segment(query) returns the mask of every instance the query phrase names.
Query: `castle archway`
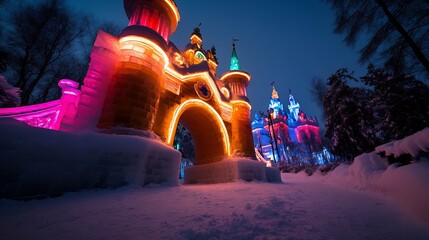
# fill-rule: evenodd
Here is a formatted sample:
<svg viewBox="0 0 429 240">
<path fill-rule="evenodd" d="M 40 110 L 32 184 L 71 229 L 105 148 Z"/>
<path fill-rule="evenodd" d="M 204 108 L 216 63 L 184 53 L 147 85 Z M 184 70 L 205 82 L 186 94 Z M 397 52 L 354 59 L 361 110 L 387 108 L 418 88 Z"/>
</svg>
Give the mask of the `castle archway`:
<svg viewBox="0 0 429 240">
<path fill-rule="evenodd" d="M 177 107 L 174 112 L 173 118 L 170 124 L 170 129 L 168 139 L 168 143 L 171 145 L 174 139 L 175 131 L 179 122 L 183 124 L 189 131 L 194 141 L 195 153 L 195 165 L 201 165 L 220 161 L 223 158 L 230 155 L 230 142 L 228 132 L 220 116 L 213 107 L 201 100 L 197 99 L 192 99 L 184 102 Z"/>
</svg>

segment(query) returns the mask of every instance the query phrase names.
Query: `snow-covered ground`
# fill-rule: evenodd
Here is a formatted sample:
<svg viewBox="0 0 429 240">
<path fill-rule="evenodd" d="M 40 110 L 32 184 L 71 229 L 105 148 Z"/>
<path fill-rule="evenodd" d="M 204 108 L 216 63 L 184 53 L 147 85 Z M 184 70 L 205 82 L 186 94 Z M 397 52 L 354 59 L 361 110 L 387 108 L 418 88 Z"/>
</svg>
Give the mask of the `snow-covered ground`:
<svg viewBox="0 0 429 240">
<path fill-rule="evenodd" d="M 96 190 L 68 193 L 61 197 L 28 201 L 0 200 L 0 239 L 429 239 L 429 225 L 410 215 L 402 208 L 396 206 L 396 202 L 377 194 L 345 188 L 319 182 L 320 177 L 308 177 L 303 174 L 282 174 L 284 183 L 239 182 L 223 184 L 201 185 L 183 185 L 176 187 L 157 185 L 150 185 L 143 188 L 137 187 L 123 187 L 113 190 Z"/>
<path fill-rule="evenodd" d="M 205 185 L 148 185 L 141 188 L 142 181 L 128 181 L 129 185 L 113 189 L 98 189 L 66 193 L 60 197 L 26 201 L 0 199 L 0 240 L 21 239 L 210 239 L 429 239 L 429 160 L 423 157 L 419 162 L 404 166 L 388 165 L 386 160 L 374 152 L 358 156 L 351 166 L 342 165 L 326 176 L 318 174 L 309 177 L 304 174 L 282 174 L 282 183 L 245 182 Z M 83 140 L 78 143 L 69 135 L 45 130 L 12 126 L 3 121 L 0 125 L 0 138 L 3 148 L 1 164 L 19 172 L 20 168 L 11 168 L 13 164 L 30 162 L 26 173 L 40 180 L 38 172 L 49 174 L 56 173 L 51 179 L 63 179 L 57 175 L 69 171 L 64 165 L 73 167 L 76 160 L 86 163 L 93 161 L 99 164 L 107 159 L 109 164 L 123 167 L 122 160 L 129 162 L 129 142 L 133 137 L 92 134 L 75 137 Z M 427 150 L 429 130 L 425 130 L 400 144 L 390 143 L 379 149 L 394 153 L 406 153 Z M 56 164 L 53 168 L 28 168 L 36 159 L 41 163 L 47 160 Z M 102 138 L 99 142 L 111 147 L 101 149 L 100 144 L 92 144 L 98 149 L 91 149 L 90 139 Z M 149 149 L 162 149 L 160 143 L 144 141 Z M 130 167 L 125 172 L 135 179 L 139 168 Z M 80 149 L 85 158 L 74 158 L 74 149 Z M 16 179 L 5 169 L 0 170 L 12 176 L 0 176 L 1 180 Z M 141 154 L 132 154 L 136 159 L 149 154 L 145 151 Z M 31 183 L 32 178 L 18 179 L 22 183 Z M 157 162 L 154 157 L 145 157 L 142 161 L 146 159 Z M 58 158 L 64 151 L 67 157 Z"/>
</svg>

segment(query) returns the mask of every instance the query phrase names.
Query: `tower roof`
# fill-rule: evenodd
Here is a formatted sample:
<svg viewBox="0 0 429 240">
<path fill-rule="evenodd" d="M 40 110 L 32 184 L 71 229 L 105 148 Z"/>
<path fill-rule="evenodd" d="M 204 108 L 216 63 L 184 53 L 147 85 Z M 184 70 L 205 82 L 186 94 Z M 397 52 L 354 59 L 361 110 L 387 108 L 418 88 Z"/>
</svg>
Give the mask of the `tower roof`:
<svg viewBox="0 0 429 240">
<path fill-rule="evenodd" d="M 233 47 L 231 59 L 230 66 L 230 70 L 241 70 L 239 62 L 235 48 L 235 41 L 237 41 L 237 39 L 233 39 Z"/>
<path fill-rule="evenodd" d="M 202 43 L 203 39 L 201 33 L 201 29 L 200 31 L 201 22 L 194 30 L 190 36 L 191 44 L 194 44 L 198 46 L 198 48 L 200 48 L 202 47 Z"/>
</svg>

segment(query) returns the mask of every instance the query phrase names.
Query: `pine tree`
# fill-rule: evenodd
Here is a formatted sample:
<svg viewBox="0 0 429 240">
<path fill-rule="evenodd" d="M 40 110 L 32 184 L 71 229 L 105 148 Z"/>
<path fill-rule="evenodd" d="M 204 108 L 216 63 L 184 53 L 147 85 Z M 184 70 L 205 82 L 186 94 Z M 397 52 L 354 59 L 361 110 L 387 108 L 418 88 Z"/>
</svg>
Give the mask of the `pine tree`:
<svg viewBox="0 0 429 240">
<path fill-rule="evenodd" d="M 429 87 L 422 82 L 415 79 L 414 76 L 406 75 L 397 71 L 391 71 L 376 68 L 370 65 L 366 76 L 362 77 L 362 81 L 368 86 L 372 88 L 372 101 L 378 122 L 376 128 L 383 142 L 388 142 L 392 140 L 403 138 L 429 126 Z"/>
<path fill-rule="evenodd" d="M 346 69 L 339 69 L 336 73 L 329 77 L 328 82 L 329 88 L 324 97 L 324 108 L 326 115 L 326 129 L 325 136 L 332 141 L 332 152 L 344 160 L 350 160 L 354 157 L 364 152 L 372 151 L 379 141 L 375 134 L 374 128 L 376 121 L 371 108 L 370 101 L 370 95 L 367 90 L 356 87 L 350 87 L 346 81 L 357 81 L 357 79 L 350 75 Z"/>
<path fill-rule="evenodd" d="M 194 143 L 190 132 L 189 131 L 183 124 L 179 123 L 176 129 L 176 134 L 175 134 L 173 146 L 182 153 L 182 158 L 189 159 L 193 164 L 194 162 Z"/>
<path fill-rule="evenodd" d="M 360 51 L 360 62 L 367 62 L 373 57 L 377 55 L 386 62 L 400 62 L 404 71 L 411 72 L 412 70 L 424 72 L 429 75 L 429 61 L 428 59 L 429 41 L 426 40 L 429 33 L 429 5 L 427 0 L 398 0 L 394 1 L 382 0 L 322 0 L 330 3 L 336 14 L 335 27 L 334 32 L 345 35 L 344 41 L 348 45 L 354 45 L 362 34 L 370 38 L 367 43 Z"/>
</svg>

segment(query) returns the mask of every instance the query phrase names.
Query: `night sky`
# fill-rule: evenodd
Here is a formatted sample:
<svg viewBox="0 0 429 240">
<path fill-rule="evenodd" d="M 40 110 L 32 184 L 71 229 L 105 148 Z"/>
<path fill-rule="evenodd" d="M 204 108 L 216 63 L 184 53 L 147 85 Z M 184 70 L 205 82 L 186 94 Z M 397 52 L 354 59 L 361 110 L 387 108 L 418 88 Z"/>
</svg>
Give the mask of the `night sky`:
<svg viewBox="0 0 429 240">
<path fill-rule="evenodd" d="M 242 70 L 250 73 L 252 77 L 248 90 L 248 96 L 251 102 L 253 114 L 261 110 L 266 111 L 271 93 L 271 82 L 275 82 L 276 88 L 286 108 L 289 88 L 301 106 L 301 110 L 312 116 L 317 116 L 320 121 L 322 111 L 314 101 L 310 88 L 313 77 L 319 77 L 325 79 L 339 68 L 345 67 L 355 71 L 358 76 L 365 72 L 366 67 L 358 63 L 358 51 L 362 45 L 358 45 L 353 48 L 348 47 L 342 42 L 343 36 L 333 33 L 334 13 L 330 6 L 319 0 L 290 0 L 286 1 L 270 0 L 176 0 L 181 16 L 177 30 L 170 39 L 179 49 L 183 49 L 189 41 L 189 37 L 195 27 L 202 23 L 200 28 L 203 38 L 203 48 L 208 49 L 215 44 L 219 63 L 217 74 L 219 78 L 229 68 L 232 46 L 232 38 L 239 39 L 236 48 Z M 128 20 L 124 11 L 122 0 L 68 0 L 69 4 L 78 10 L 93 15 L 100 20 L 111 21 L 122 27 L 127 26 Z"/>
</svg>

